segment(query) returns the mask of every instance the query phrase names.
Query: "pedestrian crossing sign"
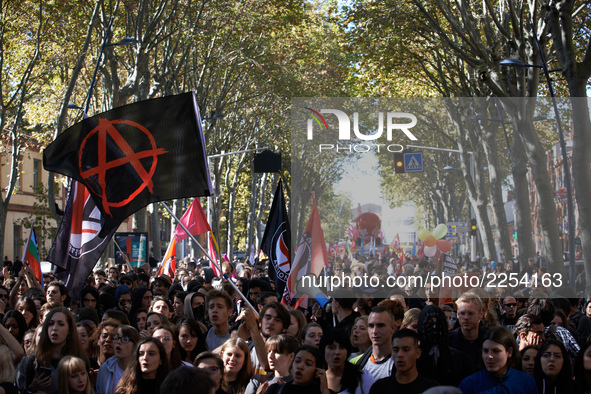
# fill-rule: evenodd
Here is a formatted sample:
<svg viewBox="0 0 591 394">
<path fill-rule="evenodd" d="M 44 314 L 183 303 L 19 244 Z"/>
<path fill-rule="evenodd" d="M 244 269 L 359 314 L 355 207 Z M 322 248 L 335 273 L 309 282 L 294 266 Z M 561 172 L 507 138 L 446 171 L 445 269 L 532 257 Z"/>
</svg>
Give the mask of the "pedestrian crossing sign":
<svg viewBox="0 0 591 394">
<path fill-rule="evenodd" d="M 404 168 L 405 172 L 423 172 L 423 159 L 422 152 L 416 152 L 414 153 L 404 153 Z"/>
</svg>

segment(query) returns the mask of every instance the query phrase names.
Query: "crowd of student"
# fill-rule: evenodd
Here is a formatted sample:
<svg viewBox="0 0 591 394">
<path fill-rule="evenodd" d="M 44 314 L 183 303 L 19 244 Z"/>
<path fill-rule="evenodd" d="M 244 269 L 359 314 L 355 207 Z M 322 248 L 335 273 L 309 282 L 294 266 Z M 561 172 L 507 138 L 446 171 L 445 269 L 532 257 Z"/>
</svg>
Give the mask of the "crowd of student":
<svg viewBox="0 0 591 394">
<path fill-rule="evenodd" d="M 589 303 L 584 304 L 568 286 L 549 294 L 532 292 L 529 298 L 512 288 L 503 293 L 474 289 L 464 293 L 452 304 L 439 305 L 433 297 L 422 298 L 401 289 L 392 289 L 386 299 L 376 299 L 362 293 L 354 297 L 349 290 L 337 289 L 325 307 L 311 301 L 307 308 L 292 309 L 282 305 L 264 268 L 224 263 L 224 270 L 255 307 L 256 313 L 238 296 L 233 287 L 213 276 L 210 268 L 188 260 L 178 268 L 174 279 L 164 275 L 155 277 L 148 266 L 125 272 L 116 267 L 90 275 L 78 301 L 69 299 L 65 285 L 46 274 L 44 287 L 37 281 L 28 266 L 15 273 L 4 267 L 0 289 L 0 393 L 105 393 L 112 394 L 193 392 L 215 394 L 305 394 L 460 393 L 591 393 L 591 321 L 587 315 Z"/>
</svg>

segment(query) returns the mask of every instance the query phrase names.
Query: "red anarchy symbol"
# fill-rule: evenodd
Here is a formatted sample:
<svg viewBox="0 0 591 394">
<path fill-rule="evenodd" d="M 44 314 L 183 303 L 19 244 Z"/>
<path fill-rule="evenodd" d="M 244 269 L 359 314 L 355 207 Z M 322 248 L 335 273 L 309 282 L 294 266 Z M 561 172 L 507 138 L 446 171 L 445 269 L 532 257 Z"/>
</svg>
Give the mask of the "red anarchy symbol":
<svg viewBox="0 0 591 394">
<path fill-rule="evenodd" d="M 88 179 L 93 176 L 98 176 L 98 183 L 101 189 L 100 194 L 96 191 L 89 188 L 90 191 L 102 198 L 102 204 L 105 213 L 111 216 L 110 207 L 123 207 L 133 200 L 140 193 L 147 187 L 151 194 L 153 191 L 152 177 L 156 169 L 158 156 L 169 152 L 161 148 L 157 148 L 155 141 L 151 133 L 143 126 L 135 122 L 127 120 L 109 120 L 100 118 L 98 125 L 85 137 L 80 146 L 79 151 L 79 166 L 81 175 L 83 179 Z M 124 166 L 129 162 L 142 181 L 141 185 L 132 193 L 121 201 L 117 202 L 109 202 L 106 195 L 106 171 L 119 167 Z M 131 147 L 114 126 L 118 124 L 125 124 L 136 128 L 148 137 L 152 149 L 136 152 Z M 82 168 L 82 159 L 84 150 L 86 143 L 97 133 L 98 161 L 96 167 L 83 171 Z M 124 156 L 107 162 L 107 137 L 111 138 L 117 146 L 122 151 Z M 146 171 L 140 160 L 149 157 L 153 158 L 149 171 Z M 110 154 L 117 153 L 110 150 Z"/>
</svg>

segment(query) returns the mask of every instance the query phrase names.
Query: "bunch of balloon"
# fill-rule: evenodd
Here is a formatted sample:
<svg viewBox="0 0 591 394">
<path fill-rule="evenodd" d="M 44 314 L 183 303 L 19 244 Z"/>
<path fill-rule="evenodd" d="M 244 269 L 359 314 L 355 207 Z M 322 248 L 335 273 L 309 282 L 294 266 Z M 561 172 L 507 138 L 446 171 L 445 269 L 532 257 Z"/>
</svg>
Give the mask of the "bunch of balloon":
<svg viewBox="0 0 591 394">
<path fill-rule="evenodd" d="M 439 257 L 439 252 L 444 253 L 448 253 L 451 249 L 451 245 L 449 241 L 441 239 L 446 236 L 448 232 L 448 227 L 444 224 L 438 224 L 432 232 L 426 229 L 422 229 L 418 231 L 418 238 L 425 243 L 424 252 L 425 256 L 430 257 Z"/>
</svg>

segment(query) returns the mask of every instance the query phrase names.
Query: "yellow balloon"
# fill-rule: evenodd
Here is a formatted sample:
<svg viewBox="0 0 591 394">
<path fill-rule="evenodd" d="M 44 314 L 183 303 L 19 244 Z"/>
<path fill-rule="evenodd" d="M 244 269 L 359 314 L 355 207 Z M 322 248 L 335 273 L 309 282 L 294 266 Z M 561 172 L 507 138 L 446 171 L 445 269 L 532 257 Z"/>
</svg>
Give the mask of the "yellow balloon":
<svg viewBox="0 0 591 394">
<path fill-rule="evenodd" d="M 440 239 L 444 237 L 448 232 L 448 229 L 446 225 L 444 224 L 439 224 L 433 231 L 433 235 L 436 239 Z"/>
<path fill-rule="evenodd" d="M 429 230 L 425 229 L 422 229 L 418 231 L 418 236 L 421 241 L 425 241 L 426 238 L 431 235 L 431 232 Z"/>
</svg>

